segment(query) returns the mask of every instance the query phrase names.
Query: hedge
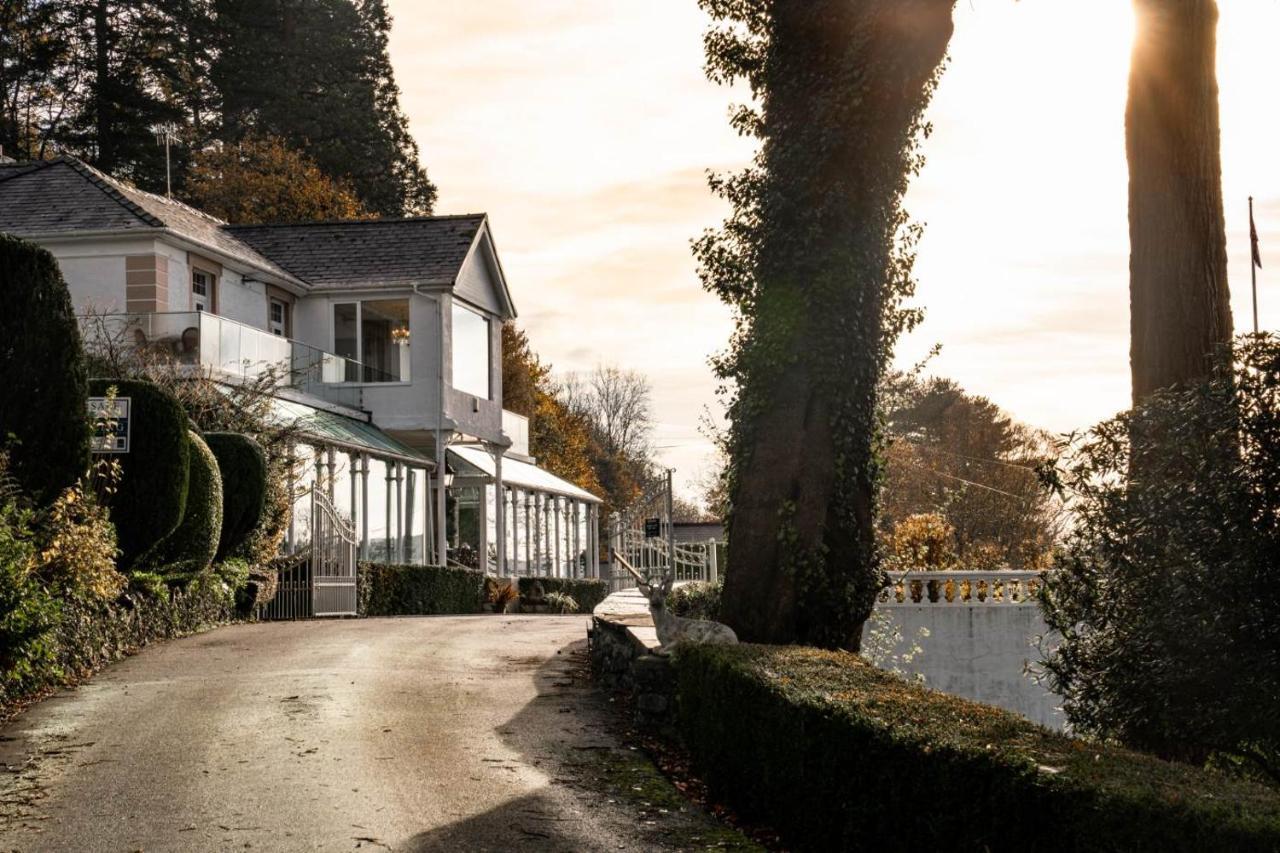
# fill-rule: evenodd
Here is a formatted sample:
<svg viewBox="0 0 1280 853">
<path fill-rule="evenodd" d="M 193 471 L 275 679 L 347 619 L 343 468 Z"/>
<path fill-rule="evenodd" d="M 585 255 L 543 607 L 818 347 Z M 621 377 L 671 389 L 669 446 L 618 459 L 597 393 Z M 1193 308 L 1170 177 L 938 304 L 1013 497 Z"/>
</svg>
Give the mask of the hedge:
<svg viewBox="0 0 1280 853">
<path fill-rule="evenodd" d="M 90 464 L 90 422 L 87 409 L 87 370 L 78 325 L 67 288 L 56 260 L 49 252 L 32 243 L 0 233 L 0 293 L 4 294 L 5 305 L 0 317 L 0 445 L 10 445 L 11 457 L 9 472 L 38 503 L 47 504 L 84 475 Z"/>
<path fill-rule="evenodd" d="M 875 668 L 851 654 L 802 648 L 740 645 L 732 647 L 692 646 L 680 649 L 675 657 L 680 728 L 693 758 L 706 777 L 712 793 L 742 813 L 779 831 L 788 849 L 839 850 L 1197 851 L 1201 850 L 1270 851 L 1280 850 L 1280 791 L 1122 749 L 1077 740 L 1043 729 L 1009 712 L 932 691 Z"/>
<path fill-rule="evenodd" d="M 61 599 L 56 629 L 52 634 L 52 654 L 42 661 L 39 670 L 23 681 L 19 691 L 0 691 L 0 720 L 15 711 L 20 703 L 46 689 L 71 684 L 155 641 L 188 635 L 231 621 L 234 615 L 234 592 L 214 576 L 208 573 L 196 577 L 184 590 L 171 590 L 163 585 L 137 584 L 113 602 L 86 601 L 71 597 Z"/>
<path fill-rule="evenodd" d="M 222 526 L 215 559 L 221 561 L 236 553 L 256 528 L 261 520 L 265 503 L 268 473 L 265 454 L 258 442 L 246 435 L 226 432 L 210 432 L 202 436 L 216 459 L 222 479 Z"/>
<path fill-rule="evenodd" d="M 359 616 L 462 614 L 482 612 L 484 574 L 462 569 L 373 563 L 361 563 L 358 568 L 358 598 L 357 611 Z"/>
<path fill-rule="evenodd" d="M 162 568 L 174 576 L 186 578 L 207 570 L 212 563 L 217 551 L 222 527 L 222 481 L 216 458 L 201 437 L 193 431 L 188 434 L 190 445 L 188 489 L 185 513 L 178 527 L 139 560 L 139 564 L 153 571 Z"/>
<path fill-rule="evenodd" d="M 113 385 L 117 390 L 117 396 L 131 398 L 131 452 L 113 456 L 122 466 L 122 476 L 116 492 L 109 500 L 112 520 L 116 526 L 121 554 L 118 565 L 122 571 L 130 569 L 141 556 L 175 530 L 183 518 L 186 510 L 190 448 L 188 419 L 180 403 L 171 395 L 152 383 L 119 379 L 95 379 L 90 381 L 90 394 L 103 397 Z"/>
<path fill-rule="evenodd" d="M 577 579 L 521 576 L 515 579 L 522 599 L 531 597 L 534 584 L 541 584 L 544 594 L 557 592 L 571 596 L 579 605 L 579 612 L 590 613 L 609 593 L 607 585 L 601 581 L 592 579 Z"/>
</svg>

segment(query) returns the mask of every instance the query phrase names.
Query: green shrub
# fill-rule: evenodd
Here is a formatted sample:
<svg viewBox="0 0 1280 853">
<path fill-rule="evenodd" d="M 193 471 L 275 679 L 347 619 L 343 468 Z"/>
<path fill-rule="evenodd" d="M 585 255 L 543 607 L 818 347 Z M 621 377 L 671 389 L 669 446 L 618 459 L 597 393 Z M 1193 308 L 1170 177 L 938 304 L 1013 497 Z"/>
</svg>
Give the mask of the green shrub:
<svg viewBox="0 0 1280 853">
<path fill-rule="evenodd" d="M 370 563 L 361 563 L 359 567 L 358 598 L 358 613 L 362 616 L 457 614 L 479 613 L 482 609 L 484 576 L 480 573 L 462 569 Z"/>
<path fill-rule="evenodd" d="M 56 653 L 55 632 L 60 616 L 60 606 L 34 575 L 35 549 L 31 543 L 30 513 L 20 508 L 12 498 L 6 497 L 0 505 L 0 709 L 13 699 L 41 686 L 45 674 L 54 666 Z"/>
<path fill-rule="evenodd" d="M 1269 788 L 1114 747 L 1086 743 L 1043 729 L 1009 712 L 929 690 L 882 671 L 850 654 L 801 647 L 683 646 L 675 656 L 680 729 L 714 796 L 781 833 L 786 847 L 799 850 L 1178 851 L 1273 851 L 1280 848 L 1280 794 Z"/>
<path fill-rule="evenodd" d="M 723 590 L 723 581 L 714 584 L 703 582 L 693 582 L 674 588 L 667 598 L 666 605 L 669 611 L 675 615 L 688 618 L 718 621 L 719 617 L 721 597 Z"/>
<path fill-rule="evenodd" d="M 551 613 L 562 614 L 574 614 L 579 612 L 580 608 L 577 602 L 572 596 L 559 592 L 550 592 L 545 597 L 545 601 Z"/>
<path fill-rule="evenodd" d="M 187 416 L 176 399 L 151 383 L 131 380 L 95 380 L 90 381 L 90 392 L 96 396 L 105 396 L 114 385 L 118 396 L 131 398 L 131 448 L 129 453 L 115 455 L 123 470 L 117 490 L 109 499 L 111 519 L 116 527 L 121 555 L 119 565 L 122 570 L 130 570 L 141 556 L 175 530 L 184 517 L 187 500 L 190 448 Z"/>
<path fill-rule="evenodd" d="M 1066 715 L 1076 729 L 1169 757 L 1201 764 L 1215 752 L 1229 754 L 1280 782 L 1280 585 L 1275 580 L 1280 552 L 1280 339 L 1266 335 L 1245 337 L 1220 358 L 1212 378 L 1197 386 L 1154 394 L 1133 411 L 1096 426 L 1076 442 L 1061 475 L 1071 495 L 1075 522 L 1071 536 L 1046 580 L 1042 602 L 1047 622 L 1063 639 L 1045 663 L 1053 688 L 1063 695 Z"/>
<path fill-rule="evenodd" d="M 81 338 L 69 294 L 56 261 L 44 248 L 0 233 L 0 293 L 4 293 L 4 310 L 0 312 L 0 445 L 11 443 L 11 473 L 25 491 L 40 504 L 49 503 L 86 473 L 89 463 L 90 422 L 87 410 L 87 375 Z"/>
<path fill-rule="evenodd" d="M 572 597 L 583 612 L 590 613 L 608 594 L 608 586 L 600 580 L 541 577 L 522 577 L 516 579 L 521 599 L 532 599 L 535 584 L 540 585 L 545 597 L 552 593 L 561 593 Z"/>
<path fill-rule="evenodd" d="M 267 485 L 267 461 L 262 447 L 251 438 L 243 434 L 223 432 L 209 432 L 202 436 L 215 456 L 222 479 L 223 499 L 222 528 L 216 555 L 216 560 L 225 560 L 239 550 L 258 526 L 263 514 Z"/>
<path fill-rule="evenodd" d="M 116 568 L 117 549 L 115 528 L 110 522 L 106 508 L 99 503 L 94 493 L 76 485 L 66 490 L 39 516 L 35 537 L 38 547 L 36 572 L 43 585 L 61 597 L 82 597 L 113 600 L 124 588 L 128 580 Z"/>
<path fill-rule="evenodd" d="M 222 484 L 217 462 L 212 452 L 198 434 L 192 432 L 188 435 L 190 446 L 189 482 L 185 514 L 179 526 L 140 560 L 140 564 L 151 570 L 164 569 L 176 580 L 184 580 L 208 570 L 217 552 L 222 525 Z"/>
</svg>

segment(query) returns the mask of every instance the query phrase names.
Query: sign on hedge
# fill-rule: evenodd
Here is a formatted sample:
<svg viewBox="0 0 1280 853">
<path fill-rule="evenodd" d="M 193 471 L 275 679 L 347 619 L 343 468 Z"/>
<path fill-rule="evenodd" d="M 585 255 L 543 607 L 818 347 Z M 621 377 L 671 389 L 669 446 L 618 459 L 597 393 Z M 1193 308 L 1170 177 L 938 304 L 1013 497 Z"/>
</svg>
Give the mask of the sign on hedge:
<svg viewBox="0 0 1280 853">
<path fill-rule="evenodd" d="M 131 397 L 88 397 L 89 412 L 94 424 L 94 433 L 91 446 L 94 453 L 128 453 L 130 449 L 130 421 Z"/>
</svg>

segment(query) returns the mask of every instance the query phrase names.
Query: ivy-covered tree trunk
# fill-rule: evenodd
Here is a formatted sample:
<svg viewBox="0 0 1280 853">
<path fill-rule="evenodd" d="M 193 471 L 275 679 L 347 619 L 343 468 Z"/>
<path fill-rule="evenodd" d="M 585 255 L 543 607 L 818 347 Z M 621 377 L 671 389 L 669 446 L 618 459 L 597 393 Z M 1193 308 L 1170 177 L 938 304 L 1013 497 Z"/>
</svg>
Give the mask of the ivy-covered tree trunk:
<svg viewBox="0 0 1280 853">
<path fill-rule="evenodd" d="M 910 176 L 920 165 L 915 143 L 924 129 L 921 122 L 952 32 L 952 0 L 703 0 L 702 6 L 726 25 L 707 34 L 708 74 L 715 80 L 747 79 L 758 99 L 759 110 L 740 110 L 734 126 L 763 140 L 755 165 L 737 176 L 712 183 L 735 207 L 723 230 L 703 237 L 696 246 L 705 284 L 737 308 L 738 326 L 732 348 L 718 363 L 719 373 L 737 388 L 730 405 L 729 560 L 722 613 L 743 640 L 858 649 L 861 631 L 882 583 L 873 533 L 878 479 L 876 389 L 895 338 L 914 316 L 899 306 L 910 290 L 914 235 L 899 204 Z"/>
<path fill-rule="evenodd" d="M 1212 0 L 1135 0 L 1137 31 L 1132 61 L 1126 122 L 1129 186 L 1132 391 L 1135 404 L 1159 389 L 1198 381 L 1209 374 L 1215 350 L 1232 339 L 1221 177 L 1220 141 L 1216 53 L 1217 4 Z"/>
</svg>

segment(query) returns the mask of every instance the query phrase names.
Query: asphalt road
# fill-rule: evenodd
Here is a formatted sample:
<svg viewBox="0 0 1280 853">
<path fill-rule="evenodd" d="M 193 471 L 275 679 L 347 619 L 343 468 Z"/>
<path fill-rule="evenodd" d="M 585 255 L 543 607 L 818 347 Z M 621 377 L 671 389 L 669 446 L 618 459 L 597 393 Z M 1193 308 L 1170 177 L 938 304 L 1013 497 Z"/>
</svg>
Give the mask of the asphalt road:
<svg viewBox="0 0 1280 853">
<path fill-rule="evenodd" d="M 738 847 L 739 839 L 678 798 L 642 756 L 623 742 L 618 715 L 585 679 L 585 617 L 477 616 L 321 621 L 233 626 L 147 649 L 80 686 L 39 703 L 0 730 L 0 838 L 0 850 L 40 851 L 367 850 L 654 850 Z"/>
</svg>

